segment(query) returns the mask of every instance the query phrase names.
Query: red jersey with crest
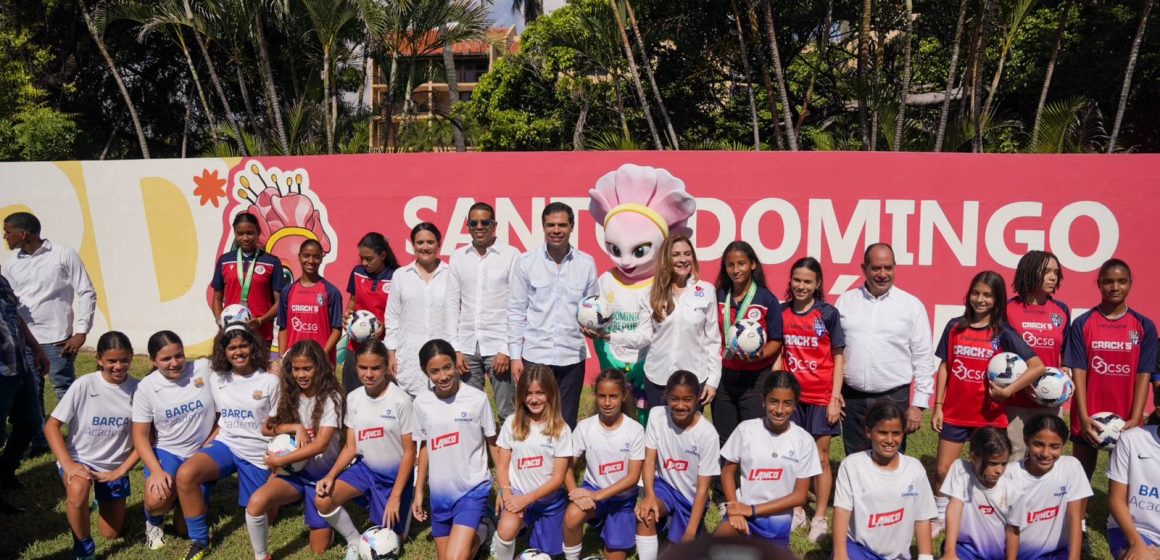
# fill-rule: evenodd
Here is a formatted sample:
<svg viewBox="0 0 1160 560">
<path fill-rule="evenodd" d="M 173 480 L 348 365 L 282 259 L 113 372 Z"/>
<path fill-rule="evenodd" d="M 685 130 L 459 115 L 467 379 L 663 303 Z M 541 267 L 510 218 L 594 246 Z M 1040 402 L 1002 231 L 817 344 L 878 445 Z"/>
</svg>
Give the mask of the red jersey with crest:
<svg viewBox="0 0 1160 560">
<path fill-rule="evenodd" d="M 1153 321 L 1129 308 L 1124 315 L 1114 320 L 1106 317 L 1096 309 L 1091 309 L 1076 319 L 1068 330 L 1064 366 L 1086 370 L 1087 413 L 1112 412 L 1126 420 L 1130 418 L 1137 374 L 1156 374 L 1157 332 Z M 1078 406 L 1071 409 L 1072 433 L 1079 434 Z"/>
<path fill-rule="evenodd" d="M 366 310 L 372 312 L 381 324 L 385 325 L 385 311 L 389 295 L 389 290 L 394 270 L 385 266 L 378 274 L 371 274 L 360 264 L 353 268 L 348 281 L 347 291 L 355 301 L 355 310 Z M 356 352 L 359 345 L 352 339 L 348 345 L 348 349 Z"/>
<path fill-rule="evenodd" d="M 259 249 L 253 255 L 242 255 L 242 278 L 249 274 L 250 268 L 254 267 L 246 304 L 254 317 L 261 317 L 273 307 L 274 294 L 283 291 L 283 276 L 281 272 L 281 262 L 275 257 Z M 212 290 L 223 293 L 223 307 L 241 303 L 242 286 L 238 278 L 239 274 L 236 250 L 225 253 L 218 258 L 211 283 Z M 264 321 L 259 330 L 260 336 L 267 340 L 273 340 L 273 323 Z"/>
<path fill-rule="evenodd" d="M 279 328 L 287 331 L 287 348 L 279 348 L 283 354 L 296 343 L 303 340 L 314 340 L 324 347 L 329 339 L 332 329 L 342 329 L 342 297 L 337 288 L 322 277 L 320 281 L 309 287 L 303 286 L 299 280 L 283 288 L 279 309 L 278 320 Z M 335 351 L 331 350 L 329 356 L 332 363 L 336 360 Z"/>
<path fill-rule="evenodd" d="M 1011 352 L 1026 360 L 1036 356 L 1034 352 L 1009 325 L 1005 325 L 996 335 L 990 327 L 979 328 L 967 327 L 960 330 L 956 327 L 963 319 L 957 318 L 949 321 L 936 348 L 936 355 L 946 364 L 947 380 L 944 396 L 943 413 L 945 423 L 959 427 L 974 427 L 991 426 L 1003 428 L 1008 424 L 1005 405 L 990 398 L 987 371 L 988 363 L 995 353 Z"/>
<path fill-rule="evenodd" d="M 717 290 L 718 308 L 718 323 L 722 331 L 722 345 L 727 344 L 726 331 L 734 325 L 725 325 L 724 316 L 725 305 L 731 305 L 731 319 L 733 323 L 740 319 L 747 319 L 759 322 L 766 333 L 766 341 L 782 340 L 782 329 L 780 309 L 780 302 L 766 287 L 757 286 L 753 299 L 745 310 L 740 309 L 741 302 L 733 302 L 725 290 Z M 777 360 L 775 356 L 767 360 L 751 361 L 722 359 L 722 368 L 738 371 L 758 371 L 769 368 Z"/>
<path fill-rule="evenodd" d="M 784 367 L 796 377 L 802 389 L 800 401 L 804 404 L 824 406 L 828 405 L 832 396 L 834 368 L 833 351 L 844 348 L 844 337 L 840 322 L 840 315 L 836 308 L 824 302 L 817 302 L 803 313 L 796 313 L 791 302 L 784 302 L 782 306 L 783 345 L 782 350 Z"/>
<path fill-rule="evenodd" d="M 1050 298 L 1042 305 L 1027 304 L 1019 298 L 1011 298 L 1006 307 L 1007 321 L 1043 362 L 1045 367 L 1058 368 L 1062 366 L 1067 329 L 1070 325 L 1070 308 L 1062 302 Z M 1008 401 L 1008 405 L 1028 408 L 1044 408 L 1022 390 Z"/>
</svg>

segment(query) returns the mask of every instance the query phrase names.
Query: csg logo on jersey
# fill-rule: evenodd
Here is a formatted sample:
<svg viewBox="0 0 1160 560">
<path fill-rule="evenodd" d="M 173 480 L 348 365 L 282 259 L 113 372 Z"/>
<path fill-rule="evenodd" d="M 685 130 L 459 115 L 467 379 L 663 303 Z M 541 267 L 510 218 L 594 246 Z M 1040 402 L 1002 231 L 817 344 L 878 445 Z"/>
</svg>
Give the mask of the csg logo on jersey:
<svg viewBox="0 0 1160 560">
<path fill-rule="evenodd" d="M 1058 513 L 1059 506 L 1053 507 L 1033 512 L 1028 512 L 1027 514 L 1026 523 L 1030 524 L 1042 521 L 1049 521 L 1055 519 Z"/>
<path fill-rule="evenodd" d="M 1100 356 L 1096 355 L 1091 358 L 1091 370 L 1101 375 L 1124 376 L 1132 374 L 1132 367 L 1126 364 L 1122 364 L 1110 363 L 1106 361 Z"/>
<path fill-rule="evenodd" d="M 384 427 L 375 427 L 361 430 L 357 433 L 357 441 L 363 441 L 369 439 L 373 439 L 382 438 L 384 435 Z"/>
<path fill-rule="evenodd" d="M 905 512 L 905 508 L 882 513 L 871 514 L 868 521 L 868 528 L 879 528 L 894 525 L 901 521 Z"/>
<path fill-rule="evenodd" d="M 601 476 L 625 471 L 625 461 L 616 461 L 618 462 L 607 463 L 599 465 L 598 471 Z"/>
<path fill-rule="evenodd" d="M 537 456 L 527 457 L 522 458 L 518 461 L 517 470 L 533 469 L 542 467 L 544 463 L 544 458 L 541 454 Z"/>
<path fill-rule="evenodd" d="M 460 440 L 459 431 L 446 434 L 434 438 L 431 442 L 431 450 L 438 450 L 447 447 L 457 445 Z"/>
<path fill-rule="evenodd" d="M 664 461 L 664 467 L 666 470 L 681 471 L 688 471 L 688 461 L 684 460 L 680 460 L 669 458 Z"/>
<path fill-rule="evenodd" d="M 783 473 L 783 469 L 777 468 L 767 468 L 763 469 L 753 469 L 749 472 L 748 479 L 751 481 L 776 481 L 781 480 Z"/>
<path fill-rule="evenodd" d="M 951 371 L 954 376 L 961 381 L 971 383 L 981 383 L 985 377 L 985 371 L 973 369 L 969 367 L 960 360 L 956 358 L 951 367 Z"/>
</svg>

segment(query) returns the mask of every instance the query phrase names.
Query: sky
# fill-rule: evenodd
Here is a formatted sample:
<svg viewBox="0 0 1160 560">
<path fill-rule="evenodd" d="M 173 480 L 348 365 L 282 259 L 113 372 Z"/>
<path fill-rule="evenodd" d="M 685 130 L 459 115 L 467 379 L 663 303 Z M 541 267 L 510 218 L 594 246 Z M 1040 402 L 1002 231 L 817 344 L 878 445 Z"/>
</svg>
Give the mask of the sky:
<svg viewBox="0 0 1160 560">
<path fill-rule="evenodd" d="M 494 0 L 493 14 L 496 27 L 507 27 L 513 24 L 517 24 L 518 29 L 522 30 L 523 26 L 522 17 L 512 12 L 511 8 L 512 0 Z M 546 11 L 550 11 L 562 6 L 565 4 L 565 0 L 543 0 Z"/>
</svg>

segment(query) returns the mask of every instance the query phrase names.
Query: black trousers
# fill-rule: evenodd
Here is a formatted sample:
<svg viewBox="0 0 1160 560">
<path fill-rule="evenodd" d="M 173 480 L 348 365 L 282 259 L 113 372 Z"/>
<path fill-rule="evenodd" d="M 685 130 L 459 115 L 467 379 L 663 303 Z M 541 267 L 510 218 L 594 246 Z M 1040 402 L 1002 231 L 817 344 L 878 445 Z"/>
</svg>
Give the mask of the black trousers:
<svg viewBox="0 0 1160 560">
<path fill-rule="evenodd" d="M 870 448 L 870 442 L 866 434 L 866 429 L 864 422 L 866 412 L 878 402 L 892 402 L 900 407 L 904 412 L 909 408 L 910 392 L 910 385 L 903 385 L 880 393 L 869 393 L 843 386 L 842 393 L 845 403 L 845 418 L 842 423 L 842 433 L 845 452 L 847 456 Z M 899 451 L 905 454 L 906 446 L 906 437 L 904 432 L 903 441 Z M 903 422 L 905 430 L 905 418 Z"/>
<path fill-rule="evenodd" d="M 553 372 L 560 392 L 561 408 L 561 413 L 567 424 L 574 429 L 578 419 L 578 409 L 584 381 L 585 369 L 585 361 L 574 364 L 557 366 L 542 364 Z M 536 364 L 525 360 L 525 373 L 527 367 Z M 518 408 L 524 404 L 516 402 Z"/>
<path fill-rule="evenodd" d="M 763 401 L 760 391 L 761 382 L 772 372 L 768 368 L 756 371 L 745 371 L 723 368 L 721 379 L 712 407 L 713 423 L 718 432 L 721 445 L 725 444 L 731 434 L 740 423 L 746 420 L 764 417 Z"/>
</svg>

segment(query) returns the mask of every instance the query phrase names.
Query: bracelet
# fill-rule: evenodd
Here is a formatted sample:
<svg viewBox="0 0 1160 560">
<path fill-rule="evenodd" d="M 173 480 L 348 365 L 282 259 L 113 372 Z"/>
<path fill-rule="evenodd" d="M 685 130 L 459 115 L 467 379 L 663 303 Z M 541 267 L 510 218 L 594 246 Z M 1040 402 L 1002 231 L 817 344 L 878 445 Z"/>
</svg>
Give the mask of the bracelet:
<svg viewBox="0 0 1160 560">
<path fill-rule="evenodd" d="M 934 556 L 930 554 L 921 554 L 917 555 L 917 560 L 934 560 Z"/>
</svg>

